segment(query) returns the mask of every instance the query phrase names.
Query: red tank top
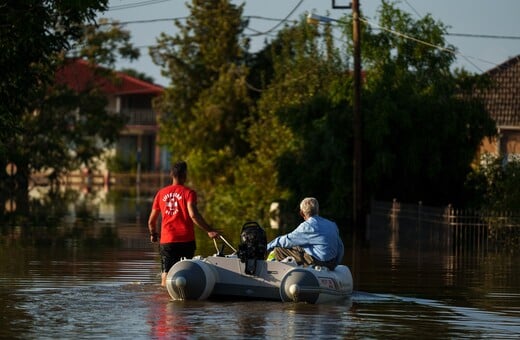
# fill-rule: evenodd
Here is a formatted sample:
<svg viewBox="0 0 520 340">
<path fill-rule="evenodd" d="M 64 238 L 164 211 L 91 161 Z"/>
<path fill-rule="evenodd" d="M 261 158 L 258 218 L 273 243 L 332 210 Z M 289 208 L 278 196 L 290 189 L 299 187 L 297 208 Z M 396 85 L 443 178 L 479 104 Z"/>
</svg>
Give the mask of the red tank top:
<svg viewBox="0 0 520 340">
<path fill-rule="evenodd" d="M 152 209 L 161 211 L 162 220 L 161 225 L 161 232 L 160 243 L 187 242 L 195 240 L 194 229 L 194 224 L 188 212 L 188 201 L 196 205 L 197 201 L 196 192 L 189 188 L 181 185 L 170 185 L 159 190 L 154 199 Z"/>
</svg>

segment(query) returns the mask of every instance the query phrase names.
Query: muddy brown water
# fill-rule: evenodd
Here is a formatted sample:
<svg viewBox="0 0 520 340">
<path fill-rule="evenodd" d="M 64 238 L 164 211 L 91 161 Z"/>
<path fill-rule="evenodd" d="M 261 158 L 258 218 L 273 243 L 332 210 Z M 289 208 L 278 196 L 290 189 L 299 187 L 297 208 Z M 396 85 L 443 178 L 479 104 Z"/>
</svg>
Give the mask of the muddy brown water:
<svg viewBox="0 0 520 340">
<path fill-rule="evenodd" d="M 39 339 L 51 338 L 82 339 L 96 338 L 157 339 L 243 338 L 264 339 L 325 339 L 450 338 L 501 339 L 520 338 L 520 258 L 517 252 L 506 251 L 458 250 L 441 246 L 426 233 L 417 234 L 417 228 L 393 228 L 385 223 L 372 225 L 367 244 L 360 246 L 348 241 L 345 261 L 354 276 L 354 292 L 350 299 L 324 305 L 240 300 L 172 301 L 166 290 L 159 285 L 160 264 L 156 246 L 149 243 L 145 221 L 150 199 L 128 200 L 113 207 L 101 207 L 96 219 L 78 223 L 73 213 L 61 227 L 23 227 L 5 224 L 0 229 L 0 338 Z M 215 252 L 214 245 L 198 232 L 198 253 L 207 256 Z M 229 228 L 223 232 L 230 236 L 230 242 L 238 242 L 237 228 Z M 269 230 L 270 237 L 279 231 Z"/>
</svg>

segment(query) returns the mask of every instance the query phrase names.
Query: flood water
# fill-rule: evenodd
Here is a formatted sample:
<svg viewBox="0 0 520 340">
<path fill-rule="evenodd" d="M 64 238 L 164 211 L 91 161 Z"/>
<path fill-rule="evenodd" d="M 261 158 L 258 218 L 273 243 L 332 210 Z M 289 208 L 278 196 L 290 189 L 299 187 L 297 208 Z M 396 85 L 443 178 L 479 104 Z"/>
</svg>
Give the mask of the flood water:
<svg viewBox="0 0 520 340">
<path fill-rule="evenodd" d="M 412 338 L 482 338 L 501 339 L 520 338 L 520 258 L 518 249 L 496 251 L 448 246 L 439 238 L 438 226 L 417 226 L 391 225 L 384 219 L 372 221 L 366 243 L 362 245 L 347 238 L 345 262 L 351 269 L 354 279 L 354 293 L 350 299 L 331 304 L 319 305 L 265 301 L 216 300 L 202 301 L 172 301 L 164 288 L 160 287 L 160 265 L 157 246 L 149 243 L 146 219 L 151 202 L 151 195 L 141 194 L 137 197 L 129 195 L 82 197 L 69 206 L 67 215 L 59 223 L 22 226 L 6 222 L 0 229 L 0 338 L 38 339 L 55 338 L 78 339 L 101 338 L 154 339 L 172 338 L 179 339 L 280 338 L 363 339 Z M 214 245 L 204 234 L 197 232 L 198 254 L 207 256 L 215 253 Z M 241 226 L 225 226 L 222 232 L 231 243 L 237 245 Z M 86 200 L 93 214 L 80 214 L 81 199 Z M 267 228 L 270 239 L 279 231 Z"/>
</svg>

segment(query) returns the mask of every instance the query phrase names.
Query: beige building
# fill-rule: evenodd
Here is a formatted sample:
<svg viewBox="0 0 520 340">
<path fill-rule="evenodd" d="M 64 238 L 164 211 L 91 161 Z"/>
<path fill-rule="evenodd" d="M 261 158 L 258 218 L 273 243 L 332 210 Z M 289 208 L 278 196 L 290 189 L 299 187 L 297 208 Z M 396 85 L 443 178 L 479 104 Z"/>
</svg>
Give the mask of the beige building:
<svg viewBox="0 0 520 340">
<path fill-rule="evenodd" d="M 107 111 L 118 114 L 127 116 L 128 122 L 118 139 L 114 149 L 108 150 L 105 156 L 116 160 L 121 164 L 131 167 L 138 166 L 140 170 L 145 172 L 161 170 L 166 168 L 168 161 L 166 152 L 159 147 L 156 142 L 158 133 L 157 118 L 158 113 L 153 110 L 152 100 L 163 92 L 163 88 L 158 85 L 144 81 L 120 72 L 116 72 L 116 79 L 109 79 L 103 76 L 86 61 L 79 59 L 73 59 L 57 73 L 57 81 L 66 84 L 71 88 L 77 91 L 81 91 L 91 86 L 98 86 L 108 98 L 108 104 Z M 100 169 L 105 168 L 102 163 Z"/>
</svg>

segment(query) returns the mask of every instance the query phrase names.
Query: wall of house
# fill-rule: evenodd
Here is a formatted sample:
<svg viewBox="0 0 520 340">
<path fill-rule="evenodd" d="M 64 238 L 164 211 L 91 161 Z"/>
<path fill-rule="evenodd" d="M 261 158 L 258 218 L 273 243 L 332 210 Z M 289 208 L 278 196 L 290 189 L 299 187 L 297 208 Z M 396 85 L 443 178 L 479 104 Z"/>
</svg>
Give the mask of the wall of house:
<svg viewBox="0 0 520 340">
<path fill-rule="evenodd" d="M 492 139 L 486 137 L 483 141 L 481 145 L 479 155 L 487 153 L 491 154 L 495 156 L 504 155 L 509 160 L 520 160 L 520 129 L 507 129 L 501 128 L 499 137 L 490 138 Z"/>
<path fill-rule="evenodd" d="M 498 155 L 498 139 L 494 137 L 492 138 L 485 137 L 483 141 L 482 142 L 480 149 L 480 153 L 481 155 L 487 153 L 494 155 Z"/>
<path fill-rule="evenodd" d="M 120 106 L 119 97 L 115 96 L 109 96 L 107 97 L 108 101 L 106 109 L 109 112 L 118 113 L 120 109 Z"/>
<path fill-rule="evenodd" d="M 520 130 L 512 130 L 506 131 L 502 130 L 501 147 L 501 152 L 509 158 L 516 158 L 520 157 Z"/>
<path fill-rule="evenodd" d="M 132 171 L 136 169 L 138 163 L 141 171 L 153 171 L 158 170 L 159 166 L 158 152 L 156 144 L 157 135 L 158 127 L 157 129 L 156 115 L 152 107 L 152 102 L 154 95 L 149 93 L 145 94 L 132 94 L 117 96 L 109 105 L 115 109 L 117 113 L 124 115 L 129 119 L 125 128 L 122 132 L 116 144 L 116 159 L 121 165 L 125 165 L 128 171 Z"/>
</svg>

